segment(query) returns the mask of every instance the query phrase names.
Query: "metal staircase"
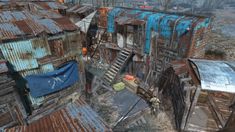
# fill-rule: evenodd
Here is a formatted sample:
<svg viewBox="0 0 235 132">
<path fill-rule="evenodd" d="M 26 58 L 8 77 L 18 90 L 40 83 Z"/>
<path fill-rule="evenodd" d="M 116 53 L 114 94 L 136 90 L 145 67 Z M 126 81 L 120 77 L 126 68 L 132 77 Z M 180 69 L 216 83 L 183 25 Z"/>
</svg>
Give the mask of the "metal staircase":
<svg viewBox="0 0 235 132">
<path fill-rule="evenodd" d="M 104 83 L 107 85 L 111 85 L 123 67 L 127 62 L 130 57 L 131 57 L 132 53 L 132 51 L 127 48 L 125 48 L 121 50 L 118 55 L 116 59 L 109 69 L 105 72 L 103 79 Z"/>
</svg>

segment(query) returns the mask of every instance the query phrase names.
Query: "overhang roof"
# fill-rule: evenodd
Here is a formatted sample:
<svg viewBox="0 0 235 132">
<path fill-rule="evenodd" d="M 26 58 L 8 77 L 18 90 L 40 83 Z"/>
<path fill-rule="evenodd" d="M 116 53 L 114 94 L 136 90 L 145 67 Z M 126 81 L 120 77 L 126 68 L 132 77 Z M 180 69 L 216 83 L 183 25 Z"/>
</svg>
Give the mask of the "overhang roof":
<svg viewBox="0 0 235 132">
<path fill-rule="evenodd" d="M 201 82 L 201 86 L 202 90 L 218 91 L 231 93 L 235 93 L 235 61 L 227 62 L 229 61 L 218 61 L 208 60 L 194 59 L 190 59 L 190 60 L 196 67 L 196 72 L 198 72 L 199 78 L 199 79 Z"/>
</svg>

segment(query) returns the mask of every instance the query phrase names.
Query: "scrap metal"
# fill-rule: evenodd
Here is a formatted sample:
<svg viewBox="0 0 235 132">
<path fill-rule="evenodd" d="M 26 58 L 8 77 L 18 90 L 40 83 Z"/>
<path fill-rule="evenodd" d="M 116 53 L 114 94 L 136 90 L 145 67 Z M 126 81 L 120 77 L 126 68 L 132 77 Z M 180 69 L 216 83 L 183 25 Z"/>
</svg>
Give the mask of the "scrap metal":
<svg viewBox="0 0 235 132">
<path fill-rule="evenodd" d="M 74 102 L 67 105 L 61 109 L 53 112 L 52 114 L 45 116 L 34 122 L 29 124 L 28 126 L 18 126 L 8 129 L 6 129 L 6 132 L 11 132 L 15 131 L 20 132 L 24 132 L 31 131 L 29 132 L 43 131 L 47 132 L 56 131 L 84 131 L 89 132 L 93 131 L 93 132 L 97 131 L 104 132 L 110 132 L 112 131 L 103 121 L 92 109 L 83 99 L 79 98 L 78 100 Z"/>
</svg>

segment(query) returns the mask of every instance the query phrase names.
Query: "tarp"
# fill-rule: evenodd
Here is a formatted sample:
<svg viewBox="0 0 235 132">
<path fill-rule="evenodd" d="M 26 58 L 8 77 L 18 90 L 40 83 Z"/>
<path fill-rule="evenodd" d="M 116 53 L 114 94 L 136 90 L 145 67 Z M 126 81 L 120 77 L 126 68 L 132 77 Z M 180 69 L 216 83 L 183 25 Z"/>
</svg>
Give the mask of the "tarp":
<svg viewBox="0 0 235 132">
<path fill-rule="evenodd" d="M 26 77 L 26 78 L 30 92 L 30 94 L 34 97 L 38 97 L 42 96 L 58 91 L 69 87 L 77 82 L 79 78 L 78 71 L 78 67 L 76 61 L 72 61 L 67 63 L 57 70 L 43 74 L 34 75 L 30 75 Z"/>
</svg>

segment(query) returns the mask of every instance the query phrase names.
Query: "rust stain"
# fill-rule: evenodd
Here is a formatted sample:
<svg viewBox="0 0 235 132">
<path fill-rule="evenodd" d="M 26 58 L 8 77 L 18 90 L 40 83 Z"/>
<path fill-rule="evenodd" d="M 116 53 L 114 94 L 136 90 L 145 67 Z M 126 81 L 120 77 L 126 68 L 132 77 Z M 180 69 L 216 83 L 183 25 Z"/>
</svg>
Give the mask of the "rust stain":
<svg viewBox="0 0 235 132">
<path fill-rule="evenodd" d="M 95 114 L 92 112 L 87 112 L 92 110 L 91 109 L 88 104 L 86 104 L 81 98 L 79 99 L 73 103 L 67 105 L 66 107 L 54 112 L 35 121 L 31 123 L 27 126 L 18 126 L 11 128 L 6 129 L 6 131 L 10 131 L 15 132 L 15 131 L 19 132 L 23 132 L 27 131 L 32 132 L 37 132 L 41 131 L 46 132 L 51 132 L 76 131 L 83 132 L 94 131 L 92 132 L 99 131 L 110 131 L 112 130 L 105 125 L 101 119 L 95 118 L 98 116 L 96 115 L 87 115 L 87 113 L 91 114 Z M 82 116 L 79 116 L 80 111 L 82 114 Z"/>
</svg>

